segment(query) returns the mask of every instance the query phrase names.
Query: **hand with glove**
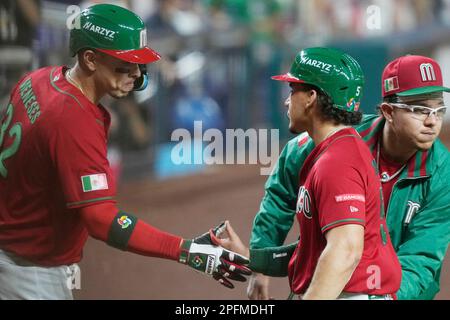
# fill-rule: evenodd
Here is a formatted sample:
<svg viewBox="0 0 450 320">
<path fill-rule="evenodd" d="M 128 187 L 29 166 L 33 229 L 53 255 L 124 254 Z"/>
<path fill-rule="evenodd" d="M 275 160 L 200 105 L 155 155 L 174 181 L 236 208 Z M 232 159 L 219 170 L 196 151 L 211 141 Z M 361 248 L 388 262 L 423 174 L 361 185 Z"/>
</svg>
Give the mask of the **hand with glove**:
<svg viewBox="0 0 450 320">
<path fill-rule="evenodd" d="M 226 224 L 222 223 L 219 226 L 200 236 L 191 240 L 183 240 L 181 247 L 181 252 L 179 258 L 179 262 L 187 265 L 202 273 L 209 275 L 226 287 L 231 289 L 235 287 L 228 279 L 241 282 L 246 282 L 246 276 L 251 275 L 251 270 L 245 266 L 249 264 L 249 260 L 245 257 L 232 251 L 230 251 L 219 246 L 219 242 L 216 235 L 221 233 Z"/>
</svg>

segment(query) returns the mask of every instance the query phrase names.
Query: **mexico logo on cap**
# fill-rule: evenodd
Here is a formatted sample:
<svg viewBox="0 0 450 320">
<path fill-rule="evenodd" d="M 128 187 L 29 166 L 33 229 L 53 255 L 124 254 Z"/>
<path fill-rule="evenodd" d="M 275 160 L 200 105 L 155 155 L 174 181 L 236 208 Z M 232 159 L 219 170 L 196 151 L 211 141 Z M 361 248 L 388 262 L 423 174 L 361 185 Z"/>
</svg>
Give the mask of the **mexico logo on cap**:
<svg viewBox="0 0 450 320">
<path fill-rule="evenodd" d="M 434 69 L 432 64 L 430 63 L 424 63 L 420 65 L 420 71 L 422 79 L 423 82 L 430 81 L 436 81 L 436 77 Z"/>
</svg>

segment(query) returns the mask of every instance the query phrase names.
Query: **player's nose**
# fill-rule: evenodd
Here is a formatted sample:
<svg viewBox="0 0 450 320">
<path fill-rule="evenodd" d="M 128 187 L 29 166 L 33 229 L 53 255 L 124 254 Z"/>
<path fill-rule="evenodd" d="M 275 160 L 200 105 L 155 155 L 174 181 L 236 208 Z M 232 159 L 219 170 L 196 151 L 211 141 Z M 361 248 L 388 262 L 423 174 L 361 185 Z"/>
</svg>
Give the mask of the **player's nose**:
<svg viewBox="0 0 450 320">
<path fill-rule="evenodd" d="M 290 104 L 291 100 L 291 96 L 289 95 L 286 99 L 284 103 L 285 107 L 287 107 L 288 108 Z"/>
<path fill-rule="evenodd" d="M 438 118 L 436 113 L 432 113 L 428 115 L 424 122 L 424 125 L 427 126 L 431 126 L 431 127 L 436 125 L 438 121 Z"/>
<path fill-rule="evenodd" d="M 141 72 L 139 66 L 139 64 L 133 64 L 131 68 L 130 76 L 135 79 L 139 78 L 141 76 Z"/>
</svg>

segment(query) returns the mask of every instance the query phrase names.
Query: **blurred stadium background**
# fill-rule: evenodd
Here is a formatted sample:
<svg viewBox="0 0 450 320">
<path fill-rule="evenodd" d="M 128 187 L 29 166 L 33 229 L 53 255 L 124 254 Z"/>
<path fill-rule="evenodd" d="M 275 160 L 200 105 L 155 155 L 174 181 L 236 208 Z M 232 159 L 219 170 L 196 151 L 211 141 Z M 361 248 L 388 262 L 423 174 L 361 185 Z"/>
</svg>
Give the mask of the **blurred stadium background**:
<svg viewBox="0 0 450 320">
<path fill-rule="evenodd" d="M 251 128 L 280 129 L 280 149 L 290 137 L 283 104 L 288 88 L 270 80 L 270 76 L 287 69 L 297 51 L 309 46 L 329 46 L 340 48 L 354 56 L 362 65 L 367 79 L 362 106 L 364 113 L 373 112 L 380 99 L 380 76 L 385 64 L 397 56 L 409 53 L 432 56 L 441 64 L 445 84 L 450 85 L 450 0 L 162 0 L 84 1 L 0 0 L 0 109 L 7 104 L 10 89 L 25 72 L 47 65 L 71 65 L 73 61 L 68 54 L 68 32 L 66 24 L 70 4 L 85 7 L 93 3 L 108 2 L 128 7 L 141 16 L 147 24 L 149 45 L 164 56 L 162 60 L 150 66 L 151 83 L 148 89 L 119 102 L 107 98 L 103 102 L 113 114 L 109 157 L 119 182 L 119 202 L 124 210 L 132 212 L 159 228 L 188 237 L 196 236 L 222 220 L 229 219 L 244 241 L 248 241 L 253 218 L 258 209 L 266 177 L 260 175 L 259 165 L 219 166 L 191 165 L 174 166 L 170 160 L 171 132 L 177 128 L 193 129 L 193 121 L 203 121 L 203 128 Z M 81 289 L 74 292 L 79 299 L 246 299 L 245 285 L 237 285 L 237 290 L 231 291 L 173 262 L 143 257 L 116 251 L 97 241 L 89 240 L 81 267 Z M 272 281 L 272 295 L 278 299 L 285 299 L 289 292 L 286 278 Z M 440 299 L 450 299 L 450 260 L 444 266 Z M 440 137 L 450 146 L 449 116 Z M 299 229 L 296 225 L 288 238 L 293 241 Z"/>
</svg>

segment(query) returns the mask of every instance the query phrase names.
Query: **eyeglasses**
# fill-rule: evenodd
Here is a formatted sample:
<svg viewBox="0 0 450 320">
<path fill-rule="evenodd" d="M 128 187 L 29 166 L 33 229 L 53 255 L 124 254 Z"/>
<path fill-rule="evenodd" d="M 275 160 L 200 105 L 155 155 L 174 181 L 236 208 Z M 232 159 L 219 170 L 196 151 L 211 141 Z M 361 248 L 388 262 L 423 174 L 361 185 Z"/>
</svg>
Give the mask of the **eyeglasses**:
<svg viewBox="0 0 450 320">
<path fill-rule="evenodd" d="M 429 117 L 434 114 L 438 120 L 442 120 L 446 113 L 447 107 L 448 106 L 443 106 L 436 108 L 430 108 L 425 106 L 417 105 L 412 105 L 397 103 L 391 103 L 389 104 L 397 108 L 409 110 L 412 113 L 412 117 L 418 120 L 424 121 L 425 120 Z"/>
</svg>

